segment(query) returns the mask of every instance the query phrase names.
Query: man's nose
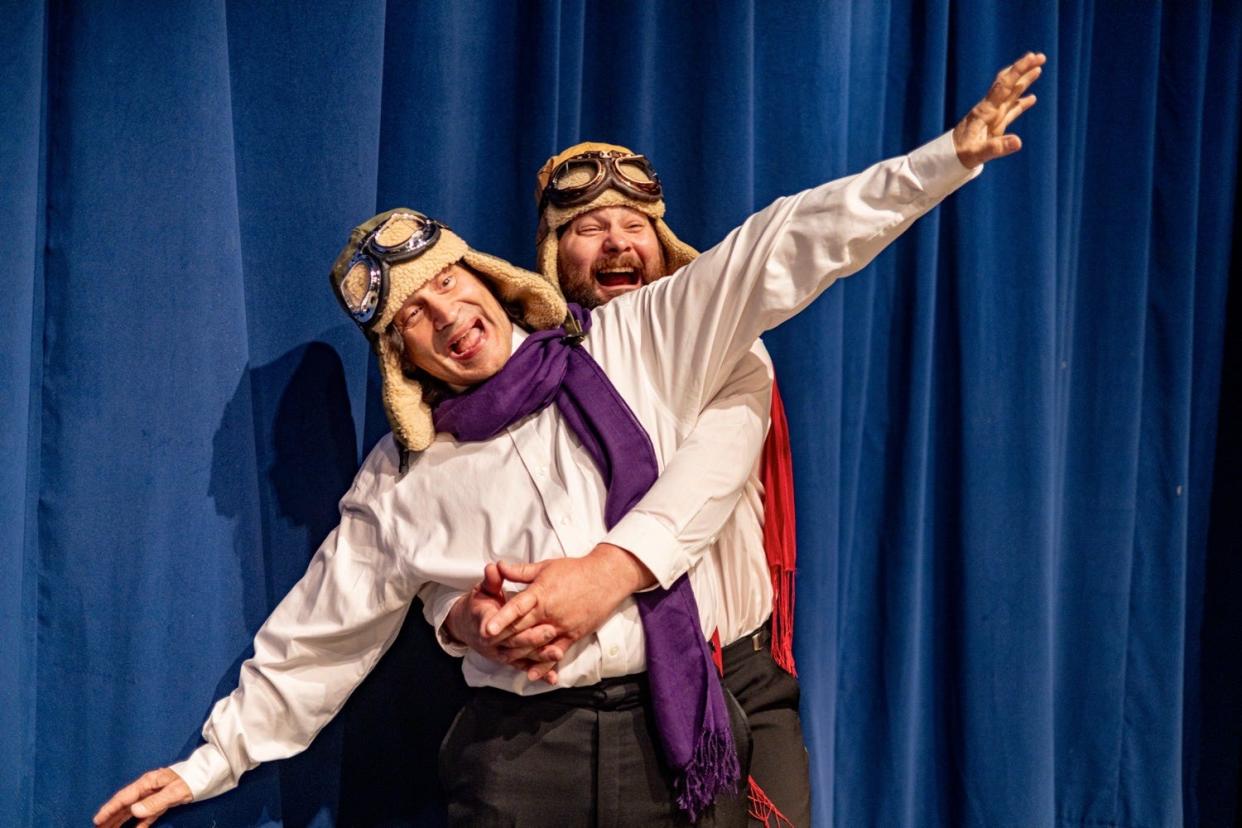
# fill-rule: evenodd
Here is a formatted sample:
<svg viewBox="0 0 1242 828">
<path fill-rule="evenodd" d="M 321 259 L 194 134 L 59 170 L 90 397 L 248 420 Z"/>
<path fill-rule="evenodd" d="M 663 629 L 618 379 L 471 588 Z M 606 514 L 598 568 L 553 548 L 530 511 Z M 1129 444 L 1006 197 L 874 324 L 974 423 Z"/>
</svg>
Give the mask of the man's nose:
<svg viewBox="0 0 1242 828">
<path fill-rule="evenodd" d="M 614 229 L 609 229 L 605 235 L 603 247 L 606 252 L 614 253 L 623 251 L 629 249 L 630 245 L 629 239 L 622 233 Z"/>
<path fill-rule="evenodd" d="M 457 315 L 457 303 L 446 297 L 431 295 L 426 298 L 424 308 L 437 331 L 455 324 Z"/>
</svg>

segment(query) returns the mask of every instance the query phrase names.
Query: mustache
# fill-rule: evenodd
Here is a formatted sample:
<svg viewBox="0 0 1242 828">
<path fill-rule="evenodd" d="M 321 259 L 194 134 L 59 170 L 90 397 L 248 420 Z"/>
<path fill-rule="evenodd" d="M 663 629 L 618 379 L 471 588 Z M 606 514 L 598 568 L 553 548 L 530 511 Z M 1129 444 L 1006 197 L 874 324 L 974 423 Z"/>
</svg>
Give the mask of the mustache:
<svg viewBox="0 0 1242 828">
<path fill-rule="evenodd" d="M 641 275 L 643 271 L 643 264 L 635 253 L 624 253 L 619 255 L 609 256 L 593 264 L 591 270 L 592 276 L 597 276 L 601 271 L 620 268 L 630 268 Z"/>
</svg>

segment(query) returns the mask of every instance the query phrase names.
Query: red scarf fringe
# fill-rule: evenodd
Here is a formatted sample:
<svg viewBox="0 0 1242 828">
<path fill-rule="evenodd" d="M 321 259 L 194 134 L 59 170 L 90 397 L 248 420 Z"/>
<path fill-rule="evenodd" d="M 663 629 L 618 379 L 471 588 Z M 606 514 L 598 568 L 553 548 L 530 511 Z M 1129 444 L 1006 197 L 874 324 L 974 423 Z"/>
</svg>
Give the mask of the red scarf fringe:
<svg viewBox="0 0 1242 828">
<path fill-rule="evenodd" d="M 749 816 L 758 821 L 767 828 L 797 828 L 787 817 L 786 818 L 756 782 L 754 778 L 748 776 Z"/>
<path fill-rule="evenodd" d="M 771 408 L 771 426 L 762 451 L 760 475 L 764 490 L 764 548 L 769 567 L 773 592 L 772 633 L 772 655 L 778 665 L 793 676 L 797 675 L 793 652 L 796 557 L 796 527 L 792 461 L 787 420 L 779 391 L 774 381 Z"/>
</svg>

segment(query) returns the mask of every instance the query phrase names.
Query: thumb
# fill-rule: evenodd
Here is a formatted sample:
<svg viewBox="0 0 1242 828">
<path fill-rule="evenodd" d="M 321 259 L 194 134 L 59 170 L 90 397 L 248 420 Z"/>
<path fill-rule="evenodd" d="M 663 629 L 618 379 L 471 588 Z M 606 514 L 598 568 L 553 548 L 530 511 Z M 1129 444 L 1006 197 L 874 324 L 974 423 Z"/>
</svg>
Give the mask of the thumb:
<svg viewBox="0 0 1242 828">
<path fill-rule="evenodd" d="M 532 583 L 548 562 L 528 563 L 521 563 L 502 561 L 498 565 L 499 573 L 507 580 L 518 583 Z"/>
<path fill-rule="evenodd" d="M 982 153 L 984 162 L 1006 156 L 1019 151 L 1022 145 L 1021 139 L 1017 135 L 1007 134 L 989 139 L 986 143 L 984 152 Z"/>
</svg>

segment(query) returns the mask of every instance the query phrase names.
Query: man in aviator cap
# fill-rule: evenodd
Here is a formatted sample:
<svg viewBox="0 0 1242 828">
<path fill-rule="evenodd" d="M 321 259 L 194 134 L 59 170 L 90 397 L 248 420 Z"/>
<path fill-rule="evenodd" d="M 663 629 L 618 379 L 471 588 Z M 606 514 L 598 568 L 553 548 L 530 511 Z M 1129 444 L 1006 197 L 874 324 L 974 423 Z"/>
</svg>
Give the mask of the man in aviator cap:
<svg viewBox="0 0 1242 828">
<path fill-rule="evenodd" d="M 793 316 L 838 278 L 859 270 L 918 217 L 979 172 L 979 164 L 1019 149 L 1003 129 L 1034 101 L 1020 96 L 1037 74 L 1043 56 L 1030 55 L 1002 73 L 988 98 L 954 131 L 908 154 L 774 203 L 753 216 L 676 276 L 589 313 L 565 305 L 545 279 L 473 250 L 445 228 L 408 210 L 385 214 L 359 228 L 333 272 L 339 296 L 378 352 L 392 434 L 379 442 L 341 502 L 342 517 L 300 580 L 260 629 L 236 690 L 215 705 L 202 732 L 206 741 L 183 763 L 148 773 L 117 793 L 96 815 L 96 824 L 117 826 L 132 814 L 148 824 L 172 805 L 220 794 L 260 761 L 291 755 L 309 744 L 391 643 L 414 597 L 421 597 L 446 646 L 512 626 L 511 652 L 542 659 L 547 633 L 563 633 L 573 641 L 557 661 L 557 688 L 477 652 L 466 653 L 463 670 L 478 691 L 453 725 L 440 755 L 454 821 L 463 824 L 681 824 L 701 818 L 735 825 L 738 812 L 725 801 L 745 773 L 745 727 L 738 738 L 704 636 L 715 624 L 694 601 L 702 565 L 678 576 L 679 561 L 606 543 L 610 532 L 642 501 L 760 333 Z M 533 587 L 505 599 L 495 560 L 547 561 Z M 596 584 L 594 604 L 560 607 L 555 584 L 582 571 Z"/>
<path fill-rule="evenodd" d="M 771 380 L 772 362 L 759 341 L 698 419 L 691 433 L 661 472 L 659 496 L 646 498 L 627 515 L 631 529 L 614 541 L 629 549 L 676 548 L 686 570 L 706 556 L 705 567 L 717 576 L 695 590 L 702 618 L 717 620 L 709 635 L 725 685 L 744 710 L 753 740 L 748 791 L 752 817 L 766 825 L 810 824 L 810 797 L 807 754 L 802 739 L 792 647 L 793 559 L 792 469 L 783 409 Z M 536 194 L 539 210 L 536 262 L 541 274 L 560 285 L 569 301 L 591 309 L 672 273 L 699 255 L 664 222 L 665 206 L 660 180 L 646 158 L 614 144 L 580 143 L 550 158 L 538 172 Z M 542 565 L 501 564 L 501 574 L 515 581 L 535 580 Z M 581 601 L 592 601 L 593 585 L 577 581 Z M 572 642 L 562 637 L 554 643 L 563 646 Z"/>
<path fill-rule="evenodd" d="M 737 506 L 711 543 L 685 552 L 689 562 L 709 554 L 709 565 L 720 574 L 716 593 L 699 599 L 715 601 L 717 626 L 712 635 L 723 680 L 744 711 L 754 739 L 748 786 L 752 817 L 766 825 L 810 825 L 811 811 L 808 762 L 798 709 L 799 693 L 792 648 L 795 556 L 792 467 L 787 426 L 777 388 L 744 384 L 740 378 L 720 394 L 699 417 L 693 437 L 678 453 L 674 473 L 687 477 L 679 490 Z M 582 142 L 550 157 L 537 174 L 537 268 L 545 277 L 557 281 L 570 301 L 592 308 L 669 275 L 698 256 L 697 251 L 680 240 L 666 222 L 662 186 L 648 159 L 622 146 Z M 673 496 L 662 501 L 664 522 L 680 526 L 698 505 L 695 498 Z M 771 377 L 772 363 L 761 341 L 752 346 L 753 360 Z M 754 418 L 746 429 L 736 425 L 740 416 Z"/>
</svg>

